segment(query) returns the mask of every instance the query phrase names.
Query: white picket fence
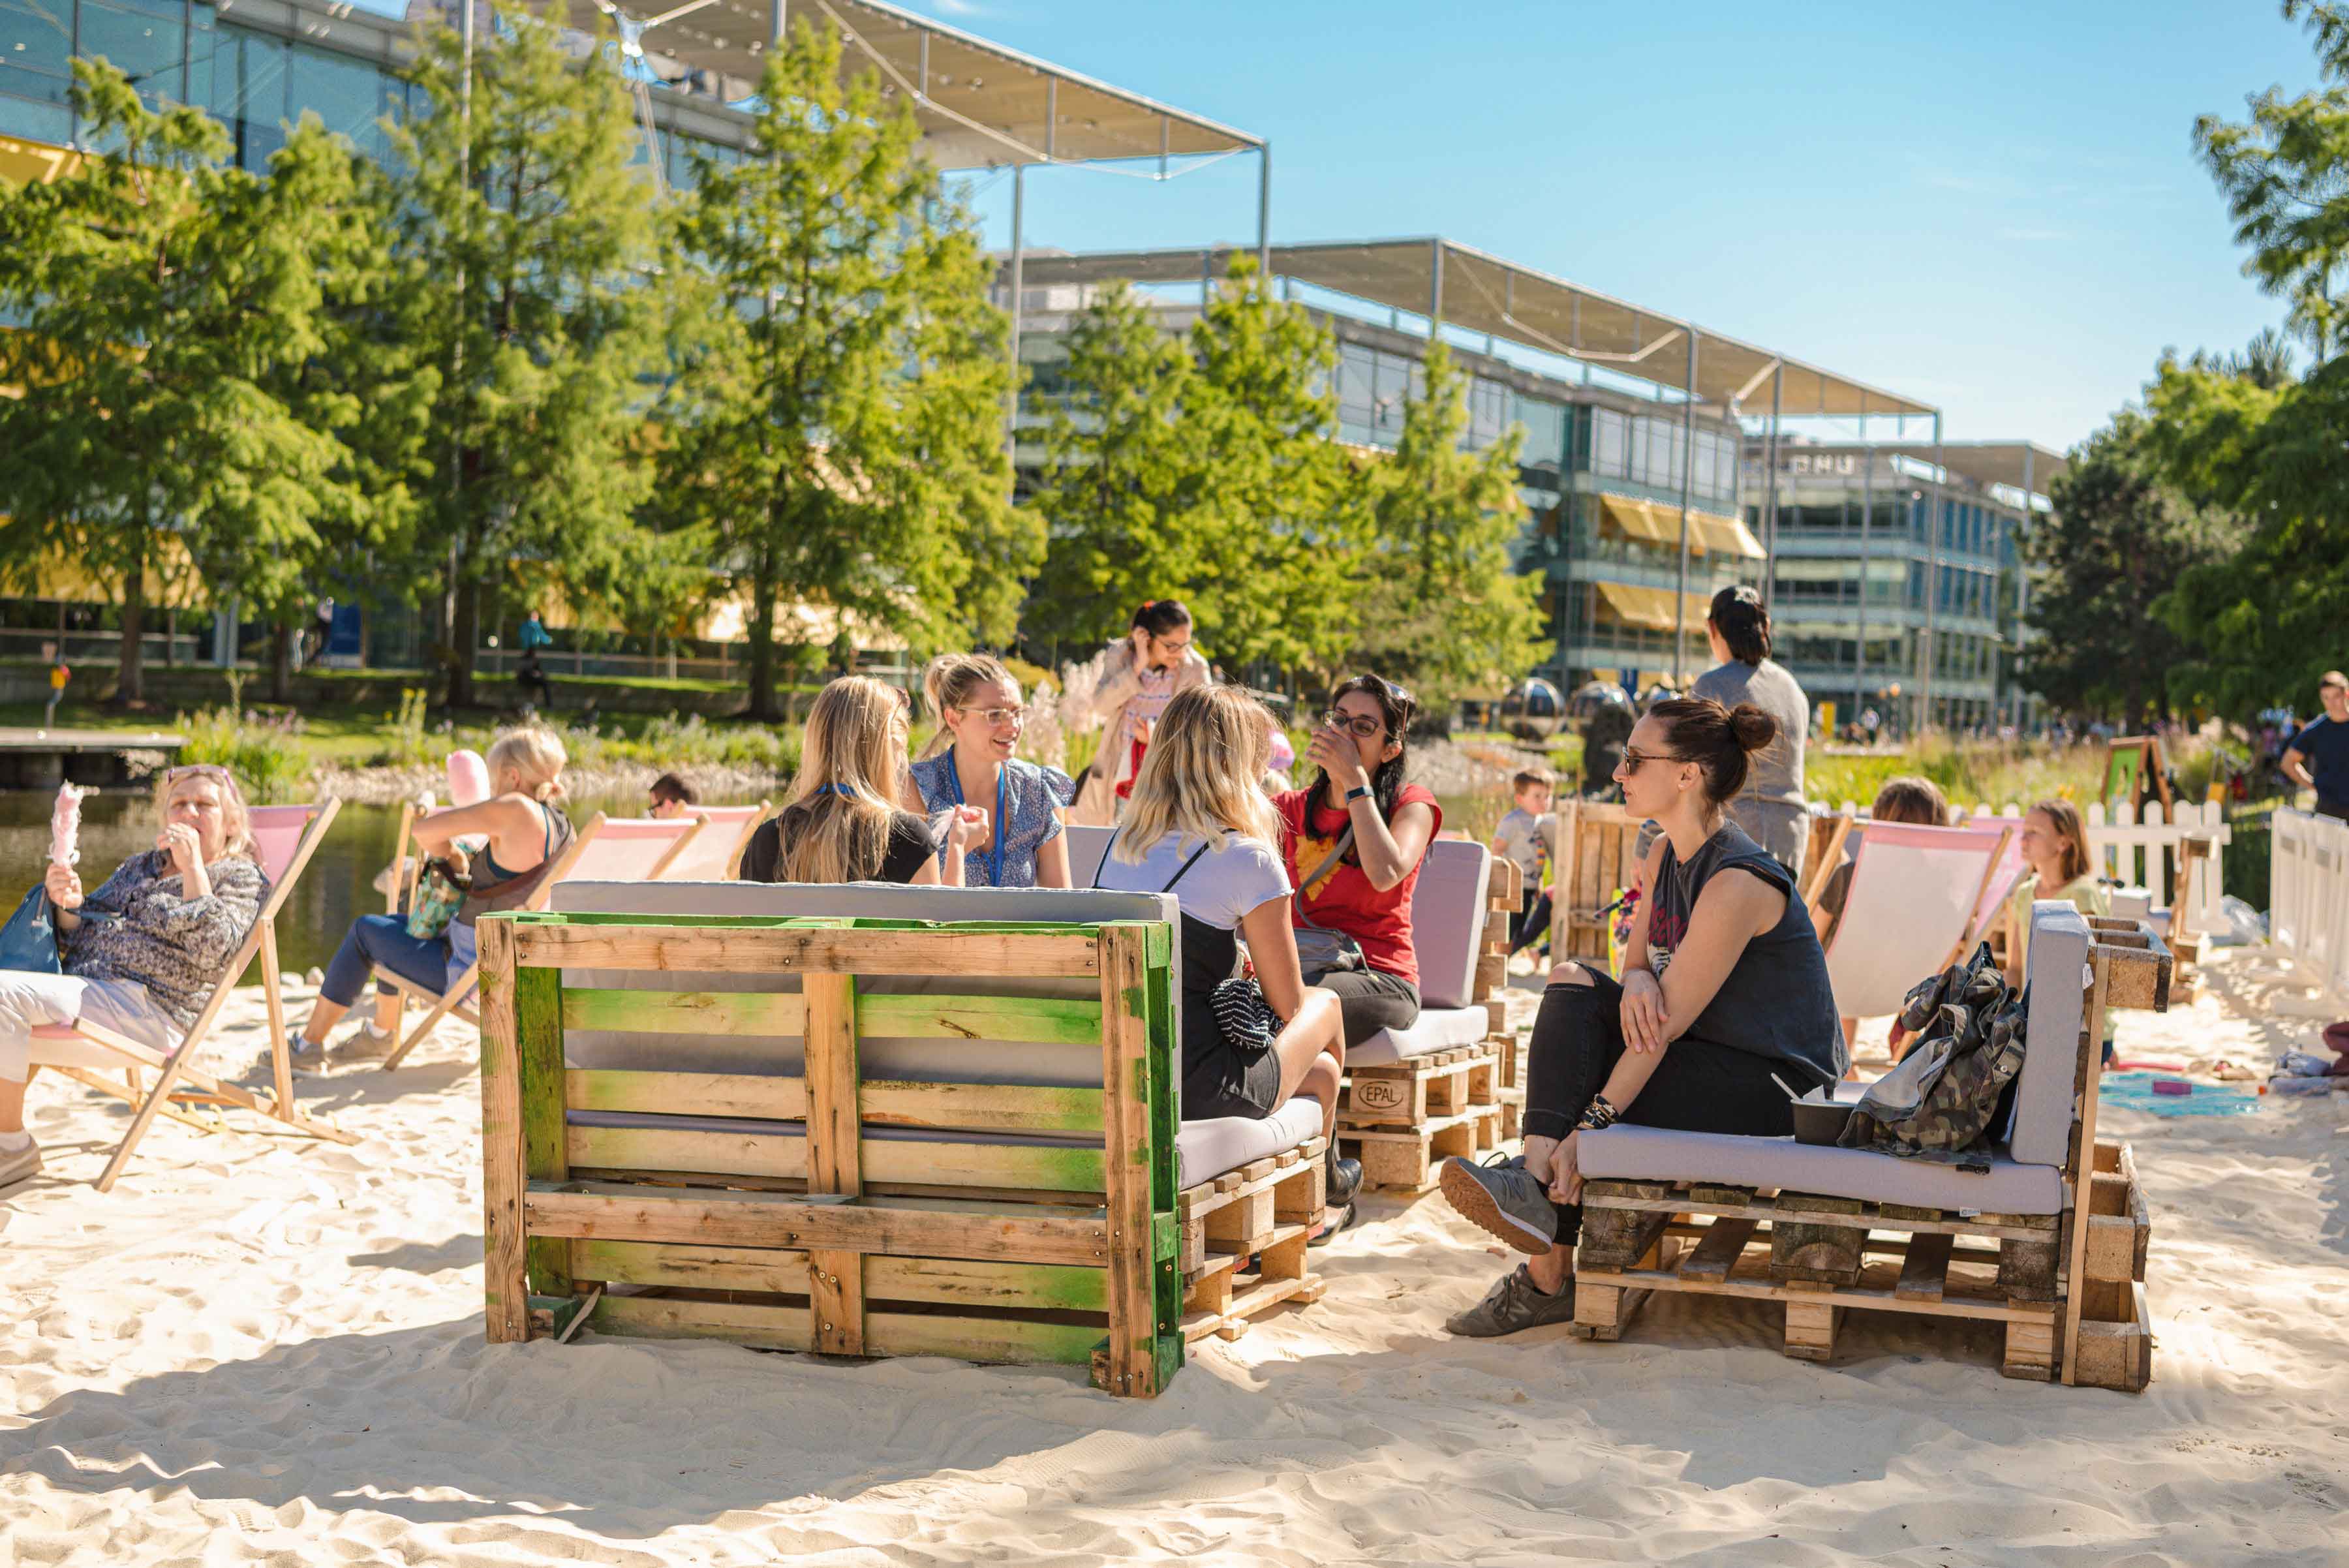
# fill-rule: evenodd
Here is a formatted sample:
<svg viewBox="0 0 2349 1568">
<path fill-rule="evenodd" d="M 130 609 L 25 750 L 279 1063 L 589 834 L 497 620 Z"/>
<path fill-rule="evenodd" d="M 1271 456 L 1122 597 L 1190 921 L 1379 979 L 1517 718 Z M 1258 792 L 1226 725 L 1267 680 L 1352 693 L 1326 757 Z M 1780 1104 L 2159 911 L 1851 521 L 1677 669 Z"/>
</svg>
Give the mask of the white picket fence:
<svg viewBox="0 0 2349 1568">
<path fill-rule="evenodd" d="M 2271 817 L 2270 938 L 2272 946 L 2290 954 L 2305 978 L 2337 992 L 2349 992 L 2349 823 L 2282 807 Z"/>
<path fill-rule="evenodd" d="M 2208 834 L 2215 840 L 2205 875 L 2198 877 L 2195 929 L 2208 930 L 2222 924 L 2223 855 L 2232 835 L 2218 803 L 2176 802 L 2167 815 L 2158 804 L 2148 804 L 2143 821 L 2128 802 L 2091 803 L 2083 813 L 2095 873 L 2109 882 L 2147 888 L 2155 906 L 2166 908 L 2173 896 L 2178 845 L 2189 834 Z M 1983 803 L 1960 814 L 1964 817 L 2021 818 L 2025 808 L 2013 802 L 1996 809 Z M 1868 811 L 1846 801 L 1840 811 L 1865 819 Z"/>
</svg>

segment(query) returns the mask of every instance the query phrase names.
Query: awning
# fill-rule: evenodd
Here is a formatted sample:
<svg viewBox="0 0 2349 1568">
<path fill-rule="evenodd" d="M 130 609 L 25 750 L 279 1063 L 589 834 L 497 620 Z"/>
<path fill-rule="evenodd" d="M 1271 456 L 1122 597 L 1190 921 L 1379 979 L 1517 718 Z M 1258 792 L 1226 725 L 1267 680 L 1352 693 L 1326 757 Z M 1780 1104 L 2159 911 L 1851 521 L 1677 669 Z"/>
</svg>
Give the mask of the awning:
<svg viewBox="0 0 2349 1568">
<path fill-rule="evenodd" d="M 1671 590 L 1601 580 L 1596 583 L 1605 607 L 1612 611 L 1616 618 L 1627 624 L 1669 632 L 1675 629 L 1675 596 Z M 1688 629 L 1702 628 L 1709 610 L 1709 600 L 1701 595 L 1684 595 Z"/>
<path fill-rule="evenodd" d="M 1600 497 L 1603 514 L 1628 536 L 1677 548 L 1680 537 L 1680 510 L 1679 505 L 1603 493 Z M 1738 518 L 1692 509 L 1688 513 L 1691 548 L 1695 552 L 1763 559 L 1765 554 L 1760 543 Z"/>
<path fill-rule="evenodd" d="M 48 183 L 78 169 L 83 155 L 76 151 L 40 141 L 0 136 L 0 184 Z"/>
<path fill-rule="evenodd" d="M 1604 516 L 1628 536 L 1658 544 L 1677 543 L 1677 523 L 1669 533 L 1663 527 L 1653 508 L 1646 502 L 1609 494 L 1600 496 Z"/>
</svg>

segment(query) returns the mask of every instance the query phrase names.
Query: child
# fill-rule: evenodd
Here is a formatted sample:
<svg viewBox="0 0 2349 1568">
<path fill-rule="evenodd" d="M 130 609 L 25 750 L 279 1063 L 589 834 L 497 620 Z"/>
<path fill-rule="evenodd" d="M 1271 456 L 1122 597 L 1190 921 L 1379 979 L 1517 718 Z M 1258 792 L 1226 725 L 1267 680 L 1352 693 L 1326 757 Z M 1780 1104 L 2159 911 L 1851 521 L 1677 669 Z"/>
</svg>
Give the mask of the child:
<svg viewBox="0 0 2349 1568">
<path fill-rule="evenodd" d="M 63 659 L 58 644 L 53 641 L 43 643 L 43 658 L 50 666 L 48 672 L 49 695 L 45 713 L 44 729 L 54 728 L 56 723 L 56 712 L 70 677 L 70 670 Z"/>
<path fill-rule="evenodd" d="M 1944 795 L 1930 780 L 1913 775 L 1892 778 L 1882 786 L 1871 807 L 1872 821 L 1940 826 L 1948 825 L 1948 808 Z M 1848 857 L 1831 874 L 1822 888 L 1812 913 L 1823 947 L 1831 943 L 1847 899 L 1854 863 Z"/>
<path fill-rule="evenodd" d="M 2105 916 L 2110 913 L 2110 894 L 2096 876 L 2079 810 L 2068 801 L 2049 798 L 2034 805 L 2025 815 L 2020 846 L 2029 871 L 2017 885 L 2008 907 L 2008 964 L 2005 972 L 2011 982 L 2020 985 L 2026 974 L 2032 905 L 2038 900 L 2067 900 L 2085 915 Z M 2107 1065 L 2113 1057 L 2112 1019 L 2108 1015 L 2102 1054 Z"/>
<path fill-rule="evenodd" d="M 1548 835 L 1555 831 L 1555 819 L 1550 816 L 1555 784 L 1554 771 L 1544 764 L 1531 764 L 1517 771 L 1512 780 L 1514 808 L 1502 818 L 1490 846 L 1494 853 L 1515 861 L 1525 877 L 1520 911 L 1511 924 L 1511 957 L 1546 934 L 1551 919 L 1550 900 L 1545 886 L 1549 857 Z"/>
</svg>

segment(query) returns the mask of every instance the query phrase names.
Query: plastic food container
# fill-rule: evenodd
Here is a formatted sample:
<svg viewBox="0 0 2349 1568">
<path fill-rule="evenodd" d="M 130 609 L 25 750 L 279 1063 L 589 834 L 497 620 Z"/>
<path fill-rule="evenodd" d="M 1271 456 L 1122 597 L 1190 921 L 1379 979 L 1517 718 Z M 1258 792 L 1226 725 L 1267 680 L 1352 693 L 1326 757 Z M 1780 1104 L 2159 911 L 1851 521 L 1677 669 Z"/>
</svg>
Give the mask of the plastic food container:
<svg viewBox="0 0 2349 1568">
<path fill-rule="evenodd" d="M 1806 1097 L 1792 1102 L 1795 1141 L 1806 1145 L 1837 1146 L 1856 1107 L 1853 1104 Z"/>
</svg>

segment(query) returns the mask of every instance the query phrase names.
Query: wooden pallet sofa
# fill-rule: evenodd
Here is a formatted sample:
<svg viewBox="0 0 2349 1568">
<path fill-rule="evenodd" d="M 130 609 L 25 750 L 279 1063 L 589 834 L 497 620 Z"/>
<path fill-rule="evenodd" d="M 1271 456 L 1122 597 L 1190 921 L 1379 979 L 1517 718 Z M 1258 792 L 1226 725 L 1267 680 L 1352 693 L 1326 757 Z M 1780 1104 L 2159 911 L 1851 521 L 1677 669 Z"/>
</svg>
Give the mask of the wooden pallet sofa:
<svg viewBox="0 0 2349 1568">
<path fill-rule="evenodd" d="M 2150 1330 L 2143 1282 L 2149 1220 L 2128 1146 L 2096 1138 L 2099 1043 L 2107 1007 L 2166 1009 L 2172 964 L 2159 940 L 2139 922 L 2085 919 L 2069 905 L 2044 901 L 2033 908 L 2025 1054 L 2010 1124 L 1986 1173 L 1865 1150 L 1620 1126 L 1580 1137 L 1586 1222 L 1575 1259 L 1577 1336 L 1616 1340 L 1650 1292 L 1673 1292 L 1769 1300 L 1784 1306 L 1786 1355 L 1826 1361 L 1845 1311 L 1886 1311 L 1996 1322 L 2004 1327 L 2003 1371 L 2010 1376 L 2138 1390 L 2150 1379 Z"/>
<path fill-rule="evenodd" d="M 558 888 L 552 914 L 504 920 L 503 956 L 538 1011 L 520 1007 L 511 1056 L 484 1012 L 484 1123 L 492 1195 L 491 1337 L 564 1332 L 576 1317 L 601 1333 L 718 1337 L 762 1347 L 1092 1365 L 1096 1383 L 1115 1394 L 1153 1395 L 1179 1365 L 1181 1345 L 1288 1300 L 1319 1296 L 1301 1243 L 1319 1217 L 1319 1107 L 1300 1099 L 1267 1120 L 1177 1124 L 1174 900 L 1157 895 L 1031 890 L 572 883 Z M 523 1141 L 496 1130 L 511 1104 Z"/>
</svg>

